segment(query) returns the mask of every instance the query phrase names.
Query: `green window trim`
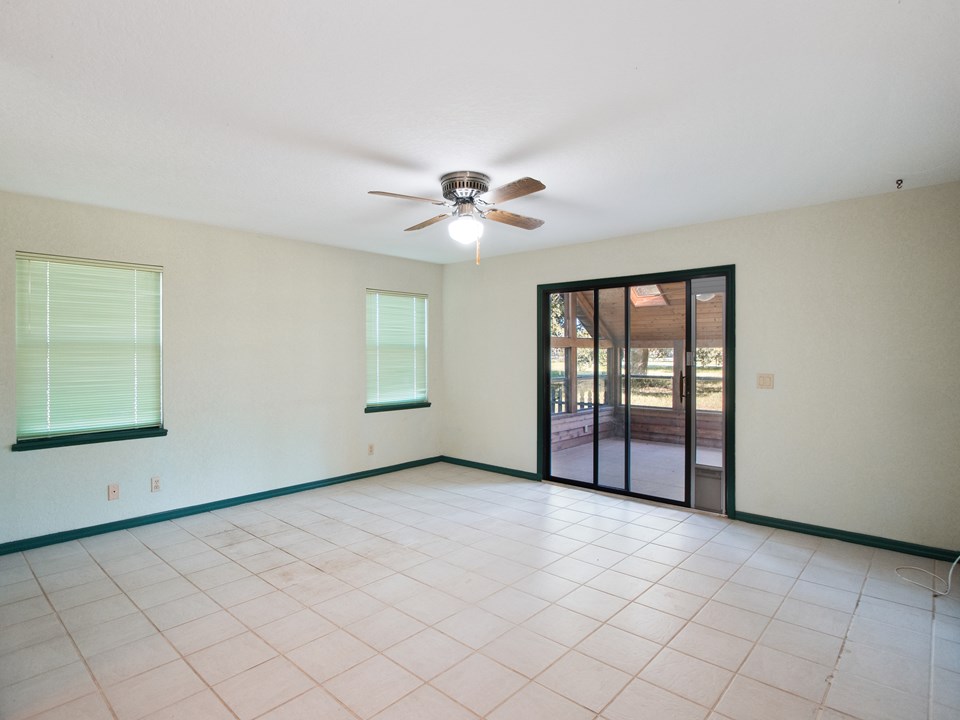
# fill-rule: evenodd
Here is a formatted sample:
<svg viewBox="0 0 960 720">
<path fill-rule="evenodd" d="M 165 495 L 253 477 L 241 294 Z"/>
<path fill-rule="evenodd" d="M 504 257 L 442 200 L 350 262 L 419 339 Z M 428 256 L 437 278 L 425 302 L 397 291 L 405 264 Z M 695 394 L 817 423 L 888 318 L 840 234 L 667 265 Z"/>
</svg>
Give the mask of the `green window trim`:
<svg viewBox="0 0 960 720">
<path fill-rule="evenodd" d="M 374 405 L 366 405 L 364 412 L 367 413 L 373 413 L 400 410 L 405 410 L 431 407 L 431 402 L 423 402 L 421 403 L 405 403 Z"/>
<path fill-rule="evenodd" d="M 138 428 L 122 430 L 65 435 L 42 438 L 35 438 L 19 441 L 10 447 L 12 451 L 29 451 L 60 447 L 118 441 L 154 437 L 166 436 L 168 432 L 165 428 L 156 427 L 152 428 Z"/>
</svg>

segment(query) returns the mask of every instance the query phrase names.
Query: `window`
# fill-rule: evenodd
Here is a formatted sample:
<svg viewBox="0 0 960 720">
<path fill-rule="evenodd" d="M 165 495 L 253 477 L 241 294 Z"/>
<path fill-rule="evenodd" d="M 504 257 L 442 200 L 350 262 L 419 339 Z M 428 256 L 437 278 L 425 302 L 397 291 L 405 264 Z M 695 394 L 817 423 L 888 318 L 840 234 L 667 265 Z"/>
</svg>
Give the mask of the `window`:
<svg viewBox="0 0 960 720">
<path fill-rule="evenodd" d="M 427 296 L 374 290 L 368 290 L 366 294 L 367 398 L 366 412 L 430 406 L 427 397 Z"/>
<path fill-rule="evenodd" d="M 161 378 L 161 268 L 18 253 L 16 260 L 16 316 L 17 442 L 12 449 L 21 450 L 167 434 L 162 427 Z"/>
</svg>

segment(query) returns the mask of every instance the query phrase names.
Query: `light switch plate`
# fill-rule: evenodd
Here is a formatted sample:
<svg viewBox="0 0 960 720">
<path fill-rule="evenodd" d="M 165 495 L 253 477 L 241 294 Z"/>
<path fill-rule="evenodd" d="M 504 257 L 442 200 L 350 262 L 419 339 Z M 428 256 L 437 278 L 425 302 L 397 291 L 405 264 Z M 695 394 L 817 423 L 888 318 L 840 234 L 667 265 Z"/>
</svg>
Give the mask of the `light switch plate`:
<svg viewBox="0 0 960 720">
<path fill-rule="evenodd" d="M 757 389 L 773 390 L 774 386 L 774 374 L 770 373 L 757 373 Z"/>
</svg>

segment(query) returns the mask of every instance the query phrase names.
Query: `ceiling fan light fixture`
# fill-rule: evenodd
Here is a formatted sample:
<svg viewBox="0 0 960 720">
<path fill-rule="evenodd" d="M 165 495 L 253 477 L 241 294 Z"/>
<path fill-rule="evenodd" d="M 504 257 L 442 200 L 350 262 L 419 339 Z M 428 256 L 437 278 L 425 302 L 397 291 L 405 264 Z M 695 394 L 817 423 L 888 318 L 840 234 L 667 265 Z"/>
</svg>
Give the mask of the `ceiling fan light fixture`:
<svg viewBox="0 0 960 720">
<path fill-rule="evenodd" d="M 450 223 L 448 227 L 448 231 L 451 239 L 466 245 L 474 243 L 482 237 L 483 231 L 483 224 L 471 214 L 464 214 L 459 216 Z"/>
</svg>

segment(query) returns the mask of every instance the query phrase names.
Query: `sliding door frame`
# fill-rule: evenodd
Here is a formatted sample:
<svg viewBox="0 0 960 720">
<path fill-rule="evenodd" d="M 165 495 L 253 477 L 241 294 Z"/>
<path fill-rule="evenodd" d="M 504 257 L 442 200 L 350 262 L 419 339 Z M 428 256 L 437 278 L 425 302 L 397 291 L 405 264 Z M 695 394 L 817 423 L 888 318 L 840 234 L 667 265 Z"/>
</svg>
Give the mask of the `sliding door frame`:
<svg viewBox="0 0 960 720">
<path fill-rule="evenodd" d="M 541 480 L 550 480 L 551 422 L 550 409 L 547 401 L 550 385 L 550 348 L 549 297 L 554 293 L 677 282 L 687 282 L 686 303 L 690 303 L 689 281 L 697 278 L 724 277 L 726 281 L 726 322 L 724 330 L 725 355 L 723 400 L 724 404 L 724 494 L 726 517 L 736 517 L 735 492 L 735 375 L 736 357 L 735 334 L 735 265 L 725 265 L 703 268 L 537 285 L 537 477 Z M 605 492 L 640 498 L 640 494 L 614 488 L 600 487 Z M 596 489 L 595 483 L 569 482 L 574 485 Z M 594 441 L 594 480 L 596 480 L 596 445 Z M 685 483 L 690 483 L 690 468 L 686 467 Z M 684 505 L 684 503 L 657 499 L 668 504 Z M 691 432 L 688 415 L 687 432 Z M 690 464 L 689 452 L 687 456 L 685 463 Z M 689 486 L 685 495 L 690 498 Z M 627 460 L 629 469 L 629 442 Z M 594 351 L 595 364 L 598 354 Z"/>
</svg>

